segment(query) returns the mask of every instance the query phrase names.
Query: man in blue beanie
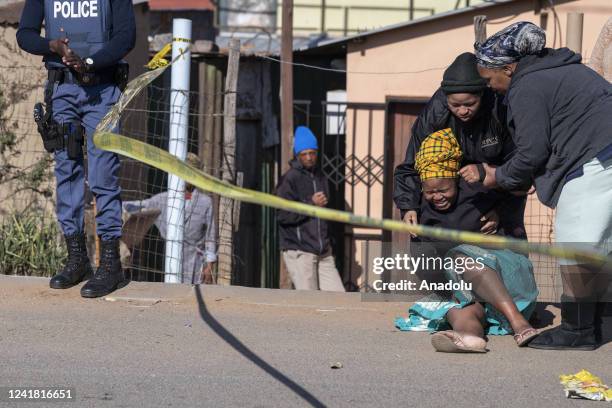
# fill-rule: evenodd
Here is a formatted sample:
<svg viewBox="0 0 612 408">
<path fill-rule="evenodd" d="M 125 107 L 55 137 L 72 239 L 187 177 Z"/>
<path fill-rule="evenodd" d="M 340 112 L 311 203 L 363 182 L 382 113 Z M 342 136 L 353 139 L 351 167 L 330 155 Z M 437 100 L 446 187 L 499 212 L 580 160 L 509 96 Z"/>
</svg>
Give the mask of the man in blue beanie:
<svg viewBox="0 0 612 408">
<path fill-rule="evenodd" d="M 277 217 L 280 227 L 280 246 L 283 254 L 283 258 L 291 279 L 296 289 L 305 290 L 345 291 L 332 254 L 326 221 L 291 212 L 278 210 Z M 328 183 L 325 177 L 317 165 L 318 142 L 315 136 L 309 128 L 301 126 L 295 130 L 294 145 L 294 159 L 290 161 L 291 168 L 282 176 L 277 189 L 277 195 L 287 199 L 323 207 L 327 206 L 329 193 Z"/>
</svg>

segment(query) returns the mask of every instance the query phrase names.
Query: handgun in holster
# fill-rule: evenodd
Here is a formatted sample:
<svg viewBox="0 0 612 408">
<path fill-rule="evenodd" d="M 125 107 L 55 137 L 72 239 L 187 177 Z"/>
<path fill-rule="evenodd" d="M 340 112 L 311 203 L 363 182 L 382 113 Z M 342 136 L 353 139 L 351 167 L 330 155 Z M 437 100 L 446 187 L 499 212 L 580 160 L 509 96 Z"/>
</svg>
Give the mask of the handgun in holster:
<svg viewBox="0 0 612 408">
<path fill-rule="evenodd" d="M 34 117 L 38 131 L 42 138 L 44 147 L 47 152 L 52 153 L 65 147 L 69 158 L 76 159 L 83 156 L 82 148 L 84 143 L 84 129 L 80 122 L 70 122 L 59 124 L 49 117 L 46 121 L 45 111 L 42 103 L 36 103 L 34 109 Z"/>
<path fill-rule="evenodd" d="M 59 70 L 48 70 L 48 79 L 44 91 L 44 98 L 45 106 L 41 103 L 36 103 L 34 107 L 34 119 L 37 125 L 37 129 L 41 136 L 45 150 L 50 153 L 52 153 L 63 148 L 64 144 L 63 135 L 61 127 L 53 118 L 52 105 L 52 96 L 54 88 L 63 80 L 63 72 Z"/>
<path fill-rule="evenodd" d="M 48 71 L 48 81 L 45 87 L 44 96 L 45 106 L 41 103 L 36 103 L 34 107 L 34 119 L 37 125 L 37 129 L 41 136 L 45 150 L 50 153 L 66 148 L 69 159 L 76 159 L 82 156 L 82 147 L 84 143 L 84 128 L 80 122 L 69 122 L 61 124 L 57 123 L 53 118 L 52 97 L 54 88 L 64 80 L 64 71 L 57 69 L 52 69 Z"/>
<path fill-rule="evenodd" d="M 36 103 L 34 107 L 34 119 L 37 125 L 38 132 L 41 136 L 45 150 L 50 153 L 60 150 L 64 147 L 63 135 L 58 124 L 50 117 L 52 115 L 46 115 L 45 110 L 42 103 Z"/>
</svg>

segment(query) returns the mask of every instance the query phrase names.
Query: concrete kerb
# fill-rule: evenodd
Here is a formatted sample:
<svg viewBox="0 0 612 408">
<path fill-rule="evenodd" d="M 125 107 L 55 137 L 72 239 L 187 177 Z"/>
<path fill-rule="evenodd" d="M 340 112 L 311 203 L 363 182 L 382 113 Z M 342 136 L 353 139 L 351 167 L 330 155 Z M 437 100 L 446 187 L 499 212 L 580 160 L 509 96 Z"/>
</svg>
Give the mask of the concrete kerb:
<svg viewBox="0 0 612 408">
<path fill-rule="evenodd" d="M 204 300 L 268 307 L 303 308 L 324 312 L 343 311 L 361 311 L 384 312 L 395 311 L 400 315 L 405 314 L 411 303 L 403 302 L 363 302 L 360 293 L 346 293 L 256 288 L 234 286 L 174 284 L 132 281 L 122 288 L 103 298 L 110 302 L 125 302 L 142 305 L 151 305 L 161 302 L 179 303 L 183 304 L 195 302 L 195 290 L 201 290 Z M 49 278 L 14 276 L 0 275 L 0 285 L 6 289 L 13 288 L 30 288 L 39 292 L 48 292 L 54 295 L 60 295 L 62 291 L 50 289 L 48 285 Z M 81 285 L 67 290 L 74 296 L 77 296 Z"/>
<path fill-rule="evenodd" d="M 204 302 L 227 303 L 265 307 L 308 309 L 319 312 L 363 312 L 388 313 L 404 317 L 412 303 L 406 302 L 391 302 L 363 301 L 360 293 L 345 293 L 256 288 L 235 286 L 172 284 L 135 281 L 103 298 L 107 302 L 122 302 L 140 306 L 151 306 L 161 302 L 168 302 L 178 304 L 190 304 L 196 302 L 195 290 L 201 290 Z M 37 293 L 47 293 L 56 296 L 62 296 L 62 292 L 48 287 L 49 278 L 0 275 L 0 287 L 9 294 L 13 290 L 33 290 Z M 559 324 L 560 319 L 558 306 L 540 303 L 537 308 L 538 317 L 546 317 L 539 327 Z M 81 285 L 68 290 L 67 297 L 78 297 Z"/>
<path fill-rule="evenodd" d="M 147 302 L 147 303 L 168 301 L 178 303 L 194 302 L 195 296 L 194 290 L 201 290 L 204 300 L 220 301 L 238 304 L 272 307 L 313 309 L 317 311 L 328 312 L 345 310 L 350 311 L 383 311 L 396 310 L 401 313 L 406 311 L 411 303 L 391 302 L 363 302 L 360 293 L 344 293 L 256 288 L 233 286 L 203 285 L 199 286 L 183 284 L 167 284 L 143 282 L 130 282 L 130 284 L 108 296 L 104 299 L 111 301 Z"/>
</svg>

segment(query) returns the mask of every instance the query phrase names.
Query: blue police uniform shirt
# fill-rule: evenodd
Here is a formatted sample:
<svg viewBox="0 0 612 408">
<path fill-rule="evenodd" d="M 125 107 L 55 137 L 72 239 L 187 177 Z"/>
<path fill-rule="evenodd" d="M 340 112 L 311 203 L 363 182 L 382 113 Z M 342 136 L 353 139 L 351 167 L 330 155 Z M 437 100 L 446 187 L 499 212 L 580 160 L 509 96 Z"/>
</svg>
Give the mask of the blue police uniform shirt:
<svg viewBox="0 0 612 408">
<path fill-rule="evenodd" d="M 49 50 L 49 40 L 67 37 L 70 41 L 69 46 L 78 56 L 84 59 L 91 57 L 94 63 L 92 68 L 99 70 L 116 65 L 134 47 L 136 35 L 135 21 L 132 0 L 26 0 L 17 33 L 17 40 L 20 47 L 31 54 L 42 55 L 47 66 L 63 66 L 60 57 Z M 44 20 L 46 32 L 45 38 L 40 35 Z"/>
</svg>

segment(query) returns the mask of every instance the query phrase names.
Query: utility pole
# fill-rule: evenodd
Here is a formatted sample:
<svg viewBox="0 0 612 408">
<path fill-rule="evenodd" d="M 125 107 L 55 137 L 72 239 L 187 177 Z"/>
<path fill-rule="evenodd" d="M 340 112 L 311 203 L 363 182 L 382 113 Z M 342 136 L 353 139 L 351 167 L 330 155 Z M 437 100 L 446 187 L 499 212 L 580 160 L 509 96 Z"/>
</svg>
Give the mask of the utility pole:
<svg viewBox="0 0 612 408">
<path fill-rule="evenodd" d="M 293 120 L 293 72 L 292 68 L 293 58 L 293 36 L 292 32 L 293 28 L 293 0 L 283 0 L 282 19 L 282 33 L 281 58 L 283 62 L 281 65 L 281 130 L 282 134 L 281 141 L 281 173 L 286 172 L 289 168 L 288 161 L 292 158 Z"/>
<path fill-rule="evenodd" d="M 289 170 L 289 161 L 292 157 L 293 133 L 293 58 L 293 0 L 283 0 L 282 5 L 282 27 L 281 50 L 281 84 L 281 161 L 280 165 L 281 173 L 284 173 Z M 291 288 L 287 271 L 281 258 L 279 285 L 280 288 Z"/>
<path fill-rule="evenodd" d="M 236 96 L 239 70 L 240 42 L 237 38 L 230 40 L 224 102 L 223 141 L 223 154 L 222 179 L 232 184 L 236 184 L 236 167 L 235 163 L 236 147 Z M 221 197 L 219 207 L 219 258 L 217 283 L 223 285 L 231 285 L 233 261 L 233 236 L 236 220 L 235 207 L 238 203 L 228 197 Z"/>
</svg>

